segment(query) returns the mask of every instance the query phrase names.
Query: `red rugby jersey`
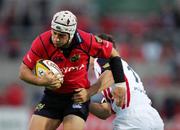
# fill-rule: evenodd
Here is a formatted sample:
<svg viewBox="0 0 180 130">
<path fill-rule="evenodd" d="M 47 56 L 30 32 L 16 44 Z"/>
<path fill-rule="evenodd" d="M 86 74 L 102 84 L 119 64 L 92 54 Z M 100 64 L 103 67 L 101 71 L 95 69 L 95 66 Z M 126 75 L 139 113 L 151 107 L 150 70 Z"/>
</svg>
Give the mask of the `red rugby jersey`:
<svg viewBox="0 0 180 130">
<path fill-rule="evenodd" d="M 89 88 L 90 84 L 90 83 L 88 79 L 87 69 L 88 71 L 89 60 L 90 56 L 102 58 L 109 58 L 111 54 L 112 48 L 112 43 L 108 42 L 109 41 L 102 40 L 95 36 L 89 33 L 85 32 L 81 30 L 77 30 L 73 39 L 71 45 L 68 49 L 56 48 L 53 44 L 51 40 L 51 32 L 50 30 L 46 32 L 39 35 L 33 42 L 30 49 L 24 57 L 23 59 L 23 63 L 27 65 L 30 69 L 34 69 L 37 60 L 42 59 L 47 59 L 51 60 L 57 64 L 63 73 L 64 75 L 64 82 L 60 88 L 53 91 L 55 91 L 61 93 L 67 93 L 72 92 L 77 88 Z"/>
</svg>

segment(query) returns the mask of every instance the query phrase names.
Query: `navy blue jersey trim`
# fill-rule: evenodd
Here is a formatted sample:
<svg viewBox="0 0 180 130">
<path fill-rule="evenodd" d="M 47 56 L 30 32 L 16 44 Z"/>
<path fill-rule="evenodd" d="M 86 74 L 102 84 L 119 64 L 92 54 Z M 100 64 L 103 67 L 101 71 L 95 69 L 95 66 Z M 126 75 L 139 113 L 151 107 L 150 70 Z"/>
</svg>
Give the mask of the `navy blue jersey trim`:
<svg viewBox="0 0 180 130">
<path fill-rule="evenodd" d="M 83 41 L 83 40 L 78 32 L 75 33 L 75 34 L 79 43 L 82 43 Z"/>
<path fill-rule="evenodd" d="M 98 57 L 97 62 L 99 65 L 101 69 L 101 74 L 105 71 L 107 70 L 111 70 L 110 66 L 104 67 L 104 64 L 105 66 L 108 62 L 109 64 L 109 59 L 99 58 Z"/>
<path fill-rule="evenodd" d="M 75 48 L 81 50 L 89 56 L 88 52 L 81 48 L 81 46 L 78 46 L 79 44 L 84 43 L 84 42 L 79 32 L 76 32 L 72 42 L 71 48 L 72 47 L 74 50 Z"/>
</svg>

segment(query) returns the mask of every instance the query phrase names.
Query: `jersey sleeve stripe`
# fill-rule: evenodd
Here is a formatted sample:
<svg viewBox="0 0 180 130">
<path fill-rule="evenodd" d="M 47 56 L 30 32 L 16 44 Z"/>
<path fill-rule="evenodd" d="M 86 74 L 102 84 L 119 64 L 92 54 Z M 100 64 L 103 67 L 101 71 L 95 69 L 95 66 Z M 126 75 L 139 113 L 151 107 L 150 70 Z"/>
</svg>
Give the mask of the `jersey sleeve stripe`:
<svg viewBox="0 0 180 130">
<path fill-rule="evenodd" d="M 46 48 L 42 39 L 40 35 L 39 37 L 41 42 L 45 51 L 48 58 L 50 58 L 48 54 L 48 52 Z"/>
<path fill-rule="evenodd" d="M 125 75 L 126 86 L 127 92 L 126 96 L 127 94 L 127 105 L 126 103 L 127 106 L 125 107 L 129 107 L 130 101 L 130 89 L 128 80 L 126 76 Z"/>
<path fill-rule="evenodd" d="M 107 89 L 103 90 L 103 93 L 107 101 L 110 102 L 109 97 L 108 99 L 108 95 L 106 90 Z"/>
<path fill-rule="evenodd" d="M 122 109 L 125 109 L 125 104 L 123 104 Z"/>
<path fill-rule="evenodd" d="M 110 103 L 114 102 L 113 101 L 113 97 L 111 93 L 110 88 L 106 88 L 108 89 L 103 90 L 106 100 Z"/>
<path fill-rule="evenodd" d="M 109 94 L 108 88 L 104 91 L 106 91 L 107 97 L 110 101 L 111 98 L 110 97 L 110 92 Z"/>
<path fill-rule="evenodd" d="M 113 96 L 112 96 L 110 88 L 107 88 L 108 94 L 110 99 L 112 99 Z"/>
</svg>

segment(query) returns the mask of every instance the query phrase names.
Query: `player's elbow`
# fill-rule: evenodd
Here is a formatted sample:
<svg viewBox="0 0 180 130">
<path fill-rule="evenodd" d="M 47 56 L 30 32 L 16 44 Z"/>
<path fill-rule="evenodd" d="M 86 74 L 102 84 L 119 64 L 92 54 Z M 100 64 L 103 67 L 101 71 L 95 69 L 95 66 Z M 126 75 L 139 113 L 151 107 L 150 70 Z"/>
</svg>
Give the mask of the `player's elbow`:
<svg viewBox="0 0 180 130">
<path fill-rule="evenodd" d="M 22 63 L 19 68 L 19 73 L 18 77 L 22 80 L 25 80 L 26 70 L 27 72 L 27 66 L 26 65 Z"/>
<path fill-rule="evenodd" d="M 102 119 L 105 120 L 110 117 L 112 113 L 110 112 L 112 111 L 104 111 L 102 115 L 101 115 L 98 117 Z"/>
<path fill-rule="evenodd" d="M 19 79 L 24 80 L 25 80 L 24 77 L 23 73 L 21 72 L 19 72 L 19 77 L 18 75 Z"/>
<path fill-rule="evenodd" d="M 111 108 L 109 103 L 101 103 L 103 104 L 97 103 L 90 103 L 89 108 L 90 112 L 97 117 L 101 119 L 105 120 L 109 117 L 111 116 Z"/>
<path fill-rule="evenodd" d="M 23 80 L 23 76 L 24 78 L 23 74 L 23 70 L 24 68 L 22 64 L 21 64 L 19 68 L 19 75 L 18 75 L 21 80 Z"/>
<path fill-rule="evenodd" d="M 21 69 L 19 69 L 19 76 L 18 74 L 19 79 L 23 80 L 23 74 Z"/>
<path fill-rule="evenodd" d="M 93 108 L 91 104 L 90 111 L 91 113 L 101 119 L 105 120 L 109 117 L 110 117 L 112 113 L 110 108 L 106 106 L 109 104 L 105 103 L 101 104 L 96 104 L 94 102 L 94 105 L 96 105 L 96 108 Z"/>
</svg>

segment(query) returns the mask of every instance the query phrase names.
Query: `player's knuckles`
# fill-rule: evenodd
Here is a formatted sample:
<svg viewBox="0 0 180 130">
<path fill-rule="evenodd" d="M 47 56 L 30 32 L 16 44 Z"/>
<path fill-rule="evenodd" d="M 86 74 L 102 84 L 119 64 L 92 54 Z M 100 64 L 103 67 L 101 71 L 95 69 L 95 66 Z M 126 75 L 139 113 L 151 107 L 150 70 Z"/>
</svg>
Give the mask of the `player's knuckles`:
<svg viewBox="0 0 180 130">
<path fill-rule="evenodd" d="M 63 81 L 60 81 L 61 84 L 63 84 Z"/>
<path fill-rule="evenodd" d="M 62 85 L 58 82 L 55 81 L 51 83 L 51 86 L 55 86 L 54 87 Z"/>
<path fill-rule="evenodd" d="M 53 81 L 55 82 L 55 83 L 60 85 L 62 83 L 58 80 Z"/>
</svg>

